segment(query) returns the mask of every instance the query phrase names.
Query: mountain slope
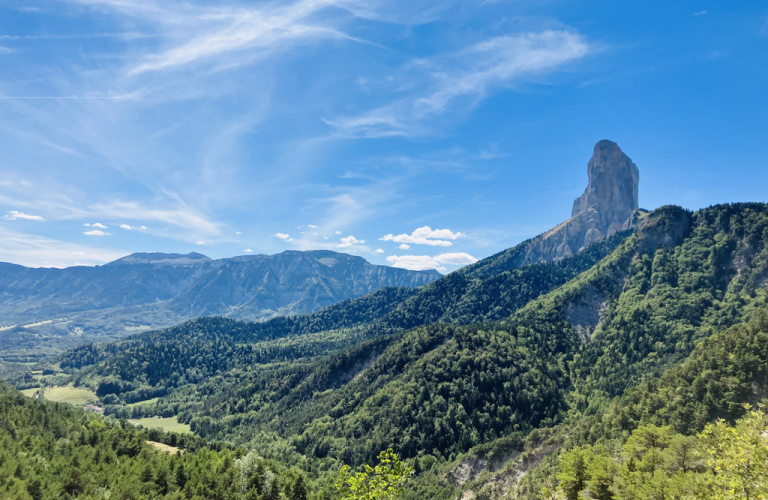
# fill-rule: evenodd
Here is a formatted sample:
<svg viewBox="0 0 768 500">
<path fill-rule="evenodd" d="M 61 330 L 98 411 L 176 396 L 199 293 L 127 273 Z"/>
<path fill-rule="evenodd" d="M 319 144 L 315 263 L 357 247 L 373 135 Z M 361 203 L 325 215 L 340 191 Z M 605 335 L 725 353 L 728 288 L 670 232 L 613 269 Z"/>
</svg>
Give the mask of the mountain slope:
<svg viewBox="0 0 768 500">
<path fill-rule="evenodd" d="M 766 274 L 768 205 L 717 206 L 692 215 L 676 207 L 663 208 L 650 215 L 637 233 L 589 271 L 531 303 L 500 324 L 453 327 L 438 324 L 409 332 L 398 342 L 389 346 L 366 370 L 336 391 L 290 402 L 293 414 L 306 412 L 307 418 L 293 417 L 291 426 L 273 419 L 283 405 L 273 400 L 259 410 L 261 392 L 255 391 L 256 404 L 243 409 L 250 412 L 240 426 L 236 417 L 208 428 L 205 416 L 191 421 L 213 437 L 248 432 L 249 428 L 271 429 L 290 439 L 299 451 L 316 456 L 328 454 L 361 463 L 379 446 L 393 446 L 408 456 L 424 451 L 447 458 L 496 437 L 552 424 L 564 418 L 566 409 L 582 410 L 659 373 L 691 352 L 697 341 L 745 317 L 755 307 L 766 304 L 765 289 L 749 285 Z M 233 410 L 223 403 L 204 412 L 217 420 Z M 327 409 L 326 417 L 314 418 L 318 404 Z M 744 263 L 738 272 L 729 272 L 732 261 Z M 671 271 L 678 277 L 674 284 L 668 280 Z M 241 392 L 238 396 L 248 398 L 249 392 Z"/>
<path fill-rule="evenodd" d="M 97 384 L 115 376 L 127 383 L 178 389 L 156 405 L 154 411 L 176 412 L 201 435 L 219 439 L 234 439 L 266 447 L 280 438 L 299 453 L 318 460 L 328 457 L 355 463 L 367 462 L 381 449 L 392 445 L 408 457 L 428 453 L 448 460 L 480 443 L 562 422 L 570 411 L 587 411 L 685 358 L 700 340 L 747 317 L 753 309 L 766 304 L 765 280 L 768 275 L 768 205 L 739 204 L 712 207 L 693 214 L 676 207 L 664 207 L 643 218 L 636 233 L 618 240 L 609 254 L 568 282 L 539 297 L 499 323 L 452 325 L 438 322 L 393 335 L 375 335 L 402 331 L 383 321 L 428 291 L 443 286 L 439 281 L 407 298 L 372 324 L 356 324 L 340 330 L 291 335 L 280 329 L 274 338 L 239 336 L 236 346 L 224 337 L 233 329 L 212 327 L 200 332 L 199 354 L 184 355 L 179 349 L 186 334 L 184 329 L 149 335 L 146 342 L 133 341 L 129 348 L 117 348 L 75 377 L 82 383 Z M 163 352 L 174 353 L 170 358 L 192 361 L 185 369 L 149 379 L 141 359 L 161 367 Z M 323 355 L 322 348 L 342 346 L 351 337 L 355 346 Z M 569 259 L 545 266 L 569 266 Z M 537 281 L 537 267 L 526 268 Z M 207 375 L 191 379 L 205 368 Z"/>
<path fill-rule="evenodd" d="M 484 498 L 540 500 L 541 487 L 553 489 L 557 484 L 556 476 L 560 471 L 562 454 L 579 446 L 603 445 L 609 450 L 620 449 L 632 432 L 643 426 L 670 426 L 670 431 L 689 436 L 702 431 L 706 425 L 721 417 L 731 423 L 745 414 L 744 403 L 756 404 L 768 396 L 768 309 L 763 308 L 756 311 L 749 323 L 739 323 L 700 342 L 686 359 L 663 374 L 632 388 L 609 403 L 586 413 L 573 412 L 562 425 L 532 434 L 524 440 L 503 438 L 473 449 L 461 459 L 421 476 L 405 498 L 410 499 L 425 498 L 424 491 L 434 490 L 437 484 L 441 487 L 441 498 Z"/>
<path fill-rule="evenodd" d="M 473 278 L 472 267 L 466 272 L 456 272 L 418 289 L 384 289 L 362 297 L 334 305 L 309 315 L 274 319 L 261 323 L 252 324 L 217 318 L 207 318 L 188 322 L 168 330 L 144 333 L 115 343 L 80 347 L 66 353 L 60 360 L 63 367 L 81 368 L 92 365 L 80 378 L 85 382 L 86 378 L 119 376 L 135 390 L 139 387 L 162 387 L 164 391 L 189 382 L 191 376 L 170 378 L 177 370 L 194 374 L 194 380 L 202 380 L 220 370 L 219 363 L 210 360 L 225 359 L 228 367 L 252 368 L 254 364 L 266 364 L 326 354 L 349 347 L 361 341 L 421 325 L 442 321 L 462 324 L 506 317 L 532 299 L 555 288 L 588 269 L 618 246 L 630 233 L 623 232 L 595 244 L 577 256 L 554 263 L 540 264 L 506 272 L 484 279 Z M 150 373 L 142 367 L 144 362 L 164 369 L 164 373 L 153 367 Z M 155 363 L 160 356 L 169 358 L 167 362 Z"/>
<path fill-rule="evenodd" d="M 91 336 L 123 336 L 134 331 L 166 326 L 204 315 L 217 315 L 250 320 L 311 312 L 334 303 L 363 295 L 384 287 L 418 287 L 441 277 L 436 271 L 420 272 L 370 264 L 361 258 L 329 251 L 288 251 L 272 256 L 247 256 L 215 261 L 199 254 L 134 254 L 104 266 L 60 269 L 42 269 L 0 264 L 0 324 L 28 325 L 24 327 L 7 328 L 0 332 L 0 350 L 33 353 L 41 345 L 58 344 L 64 346 L 91 340 Z"/>
</svg>

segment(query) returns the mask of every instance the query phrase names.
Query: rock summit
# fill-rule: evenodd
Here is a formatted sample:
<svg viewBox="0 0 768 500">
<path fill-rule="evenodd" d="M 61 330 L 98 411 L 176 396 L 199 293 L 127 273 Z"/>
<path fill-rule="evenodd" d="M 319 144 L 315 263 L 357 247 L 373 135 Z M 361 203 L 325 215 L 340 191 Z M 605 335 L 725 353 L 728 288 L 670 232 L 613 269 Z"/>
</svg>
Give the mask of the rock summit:
<svg viewBox="0 0 768 500">
<path fill-rule="evenodd" d="M 528 251 L 521 265 L 545 261 L 554 261 L 571 256 L 592 243 L 613 234 L 618 231 L 633 227 L 637 221 L 639 174 L 638 168 L 614 141 L 602 140 L 596 144 L 593 155 L 588 164 L 588 185 L 583 194 L 574 201 L 571 218 L 531 241 Z"/>
</svg>

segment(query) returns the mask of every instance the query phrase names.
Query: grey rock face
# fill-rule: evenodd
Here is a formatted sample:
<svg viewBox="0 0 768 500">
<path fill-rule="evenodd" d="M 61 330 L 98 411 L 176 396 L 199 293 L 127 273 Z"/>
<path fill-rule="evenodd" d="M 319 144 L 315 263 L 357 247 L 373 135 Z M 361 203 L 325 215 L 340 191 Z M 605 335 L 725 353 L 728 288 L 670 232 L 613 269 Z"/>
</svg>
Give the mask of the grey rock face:
<svg viewBox="0 0 768 500">
<path fill-rule="evenodd" d="M 583 195 L 575 200 L 571 216 L 576 216 L 590 209 L 594 209 L 602 212 L 621 213 L 628 213 L 638 209 L 638 196 L 639 172 L 637 167 L 626 154 L 624 154 L 616 143 L 606 140 L 602 140 L 596 144 L 593 156 L 588 164 L 588 173 L 589 183 Z"/>
<path fill-rule="evenodd" d="M 520 266 L 538 262 L 559 260 L 572 255 L 591 244 L 616 232 L 633 227 L 637 220 L 639 173 L 638 168 L 615 142 L 604 140 L 597 143 L 592 157 L 588 164 L 589 183 L 583 195 L 574 201 L 571 218 L 532 241 Z"/>
</svg>

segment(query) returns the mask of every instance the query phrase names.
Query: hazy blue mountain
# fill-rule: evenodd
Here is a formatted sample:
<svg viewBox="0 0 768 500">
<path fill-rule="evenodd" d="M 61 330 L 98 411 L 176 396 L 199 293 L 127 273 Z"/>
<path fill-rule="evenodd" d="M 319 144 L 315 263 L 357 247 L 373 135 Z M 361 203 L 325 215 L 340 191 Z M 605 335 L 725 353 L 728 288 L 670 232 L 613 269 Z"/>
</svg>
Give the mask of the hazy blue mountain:
<svg viewBox="0 0 768 500">
<path fill-rule="evenodd" d="M 412 271 L 370 264 L 364 258 L 325 250 L 313 251 L 288 251 L 274 255 L 256 255 L 214 260 L 197 253 L 186 254 L 136 253 L 102 266 L 58 269 L 36 268 L 0 263 L 0 350 L 6 357 L 33 354 L 41 350 L 55 350 L 106 336 L 120 336 L 140 330 L 168 326 L 193 317 L 216 315 L 241 319 L 258 320 L 283 315 L 308 313 L 338 302 L 367 294 L 383 287 L 418 287 L 441 277 L 437 271 Z"/>
</svg>

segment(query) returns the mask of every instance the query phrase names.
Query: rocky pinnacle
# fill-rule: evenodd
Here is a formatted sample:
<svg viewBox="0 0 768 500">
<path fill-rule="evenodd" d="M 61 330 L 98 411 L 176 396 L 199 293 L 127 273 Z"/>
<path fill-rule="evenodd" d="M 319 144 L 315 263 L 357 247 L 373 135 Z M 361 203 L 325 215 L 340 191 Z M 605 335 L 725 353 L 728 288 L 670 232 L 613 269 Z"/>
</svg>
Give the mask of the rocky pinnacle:
<svg viewBox="0 0 768 500">
<path fill-rule="evenodd" d="M 593 155 L 588 164 L 588 171 L 589 183 L 583 195 L 575 200 L 571 216 L 575 216 L 591 208 L 599 211 L 620 212 L 632 212 L 638 208 L 638 195 L 639 173 L 638 168 L 627 155 L 623 153 L 616 142 L 602 140 L 596 144 Z"/>
<path fill-rule="evenodd" d="M 519 262 L 520 266 L 538 262 L 555 261 L 573 255 L 589 245 L 618 231 L 633 227 L 636 221 L 636 212 L 638 205 L 639 172 L 637 167 L 615 142 L 603 140 L 596 144 L 593 155 L 588 164 L 588 185 L 582 196 L 574 201 L 571 218 L 545 233 L 531 240 L 524 258 Z"/>
</svg>

